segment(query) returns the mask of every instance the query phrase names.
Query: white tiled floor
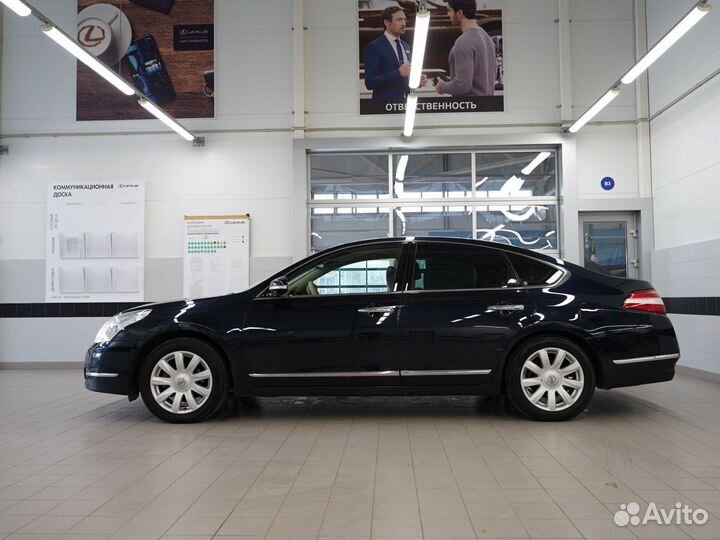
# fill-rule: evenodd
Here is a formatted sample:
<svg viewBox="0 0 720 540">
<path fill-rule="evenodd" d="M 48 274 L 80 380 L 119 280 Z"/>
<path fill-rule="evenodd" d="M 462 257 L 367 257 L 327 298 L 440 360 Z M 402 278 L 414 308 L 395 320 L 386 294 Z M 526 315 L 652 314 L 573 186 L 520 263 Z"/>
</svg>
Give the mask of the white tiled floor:
<svg viewBox="0 0 720 540">
<path fill-rule="evenodd" d="M 85 391 L 80 373 L 73 370 L 0 371 L 0 539 L 140 539 L 363 538 L 720 538 L 720 394 L 718 385 L 680 376 L 670 383 L 607 392 L 598 390 L 589 412 L 571 422 L 550 424 L 534 423 L 506 410 L 503 401 L 471 398 L 345 398 L 261 399 L 256 406 L 229 410 L 209 423 L 189 426 L 165 425 L 149 415 L 141 402 Z M 635 502 L 671 509 L 677 501 L 710 513 L 707 525 L 616 527 L 612 517 L 622 503 Z"/>
</svg>

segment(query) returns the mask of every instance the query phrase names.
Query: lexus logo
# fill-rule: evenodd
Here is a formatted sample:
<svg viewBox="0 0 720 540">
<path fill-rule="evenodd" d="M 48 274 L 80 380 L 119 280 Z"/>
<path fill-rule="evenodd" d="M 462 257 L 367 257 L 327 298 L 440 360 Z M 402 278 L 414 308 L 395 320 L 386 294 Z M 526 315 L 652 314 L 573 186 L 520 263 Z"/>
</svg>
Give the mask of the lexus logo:
<svg viewBox="0 0 720 540">
<path fill-rule="evenodd" d="M 96 47 L 104 42 L 106 35 L 105 29 L 99 26 L 93 25 L 86 25 L 79 28 L 78 33 L 78 41 L 84 46 L 88 48 Z"/>
</svg>

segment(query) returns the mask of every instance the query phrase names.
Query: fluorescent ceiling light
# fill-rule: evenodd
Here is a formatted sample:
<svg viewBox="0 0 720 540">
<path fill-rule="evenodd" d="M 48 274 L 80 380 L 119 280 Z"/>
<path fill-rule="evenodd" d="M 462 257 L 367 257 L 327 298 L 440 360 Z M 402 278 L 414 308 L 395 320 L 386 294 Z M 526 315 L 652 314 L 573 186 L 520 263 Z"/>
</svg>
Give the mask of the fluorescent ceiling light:
<svg viewBox="0 0 720 540">
<path fill-rule="evenodd" d="M 172 118 L 154 104 L 143 98 L 139 100 L 139 104 L 148 111 L 169 127 L 175 131 L 186 140 L 192 142 L 196 137 L 188 131 Z"/>
<path fill-rule="evenodd" d="M 686 33 L 703 17 L 711 10 L 711 5 L 704 2 L 700 2 L 651 49 L 622 77 L 621 81 L 625 84 L 630 84 Z"/>
<path fill-rule="evenodd" d="M 126 95 L 131 96 L 135 94 L 135 90 L 118 75 L 94 57 L 67 35 L 54 26 L 49 24 L 43 24 L 41 28 L 44 33 L 62 47 Z"/>
<path fill-rule="evenodd" d="M 569 132 L 575 133 L 579 130 L 613 100 L 616 98 L 620 91 L 616 88 L 612 88 L 605 94 L 587 111 L 569 128 Z"/>
<path fill-rule="evenodd" d="M 413 42 L 413 56 L 411 64 L 411 69 L 409 79 L 409 87 L 412 89 L 419 88 L 421 80 L 423 63 L 430 21 L 430 13 L 426 11 L 423 13 L 417 13 L 415 20 L 415 24 Z"/>
<path fill-rule="evenodd" d="M 399 159 L 396 171 L 395 178 L 400 182 L 404 181 L 405 173 L 409 157 L 408 155 L 402 155 Z"/>
<path fill-rule="evenodd" d="M 414 94 L 410 94 L 407 99 L 405 115 L 405 120 L 403 134 L 404 136 L 409 137 L 413 134 L 414 124 L 417 107 L 417 96 Z"/>
<path fill-rule="evenodd" d="M 524 175 L 530 175 L 534 170 L 538 166 L 548 158 L 552 154 L 549 152 L 540 152 L 532 162 L 527 166 L 520 171 Z"/>
<path fill-rule="evenodd" d="M 21 0 L 0 0 L 3 4 L 13 11 L 18 15 L 24 17 L 30 15 L 32 12 L 31 8 Z"/>
</svg>

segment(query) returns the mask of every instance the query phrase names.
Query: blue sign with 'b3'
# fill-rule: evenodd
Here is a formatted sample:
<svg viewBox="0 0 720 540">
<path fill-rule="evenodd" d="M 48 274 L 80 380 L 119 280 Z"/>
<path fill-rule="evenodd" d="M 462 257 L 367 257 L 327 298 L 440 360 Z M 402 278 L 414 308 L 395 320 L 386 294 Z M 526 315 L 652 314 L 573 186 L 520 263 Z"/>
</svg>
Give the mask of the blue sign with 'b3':
<svg viewBox="0 0 720 540">
<path fill-rule="evenodd" d="M 604 177 L 601 181 L 601 186 L 603 190 L 607 191 L 611 191 L 615 186 L 615 180 L 611 177 Z"/>
</svg>

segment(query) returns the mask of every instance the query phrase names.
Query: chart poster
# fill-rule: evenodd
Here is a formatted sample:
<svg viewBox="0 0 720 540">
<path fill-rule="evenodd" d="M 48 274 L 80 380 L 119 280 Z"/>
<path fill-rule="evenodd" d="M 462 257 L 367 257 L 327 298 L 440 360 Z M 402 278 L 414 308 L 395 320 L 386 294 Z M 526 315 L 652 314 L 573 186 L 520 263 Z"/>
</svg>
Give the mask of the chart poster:
<svg viewBox="0 0 720 540">
<path fill-rule="evenodd" d="M 46 302 L 144 302 L 144 213 L 145 187 L 142 181 L 85 183 L 52 183 L 48 191 L 46 278 Z"/>
<path fill-rule="evenodd" d="M 214 0 L 77 0 L 78 15 L 75 38 L 92 56 L 102 61 L 153 102 L 176 118 L 214 118 L 214 41 Z M 143 119 L 153 117 L 138 105 L 138 96 L 125 96 L 82 63 L 77 62 L 77 91 L 76 120 L 81 121 Z"/>
<path fill-rule="evenodd" d="M 217 296 L 241 291 L 249 287 L 249 259 L 250 241 L 249 230 L 250 222 L 249 215 L 222 215 L 220 216 L 185 216 L 183 292 L 185 298 L 197 298 Z"/>
<path fill-rule="evenodd" d="M 468 13 L 452 10 L 447 2 L 427 2 L 430 19 L 427 42 L 424 54 L 421 85 L 416 91 L 418 113 L 449 113 L 500 112 L 504 110 L 505 85 L 504 80 L 502 11 L 495 9 L 480 9 L 482 2 L 466 2 Z M 360 114 L 403 114 L 410 90 L 408 84 L 410 67 L 417 56 L 412 49 L 416 16 L 416 3 L 387 0 L 358 0 L 359 78 Z"/>
</svg>

